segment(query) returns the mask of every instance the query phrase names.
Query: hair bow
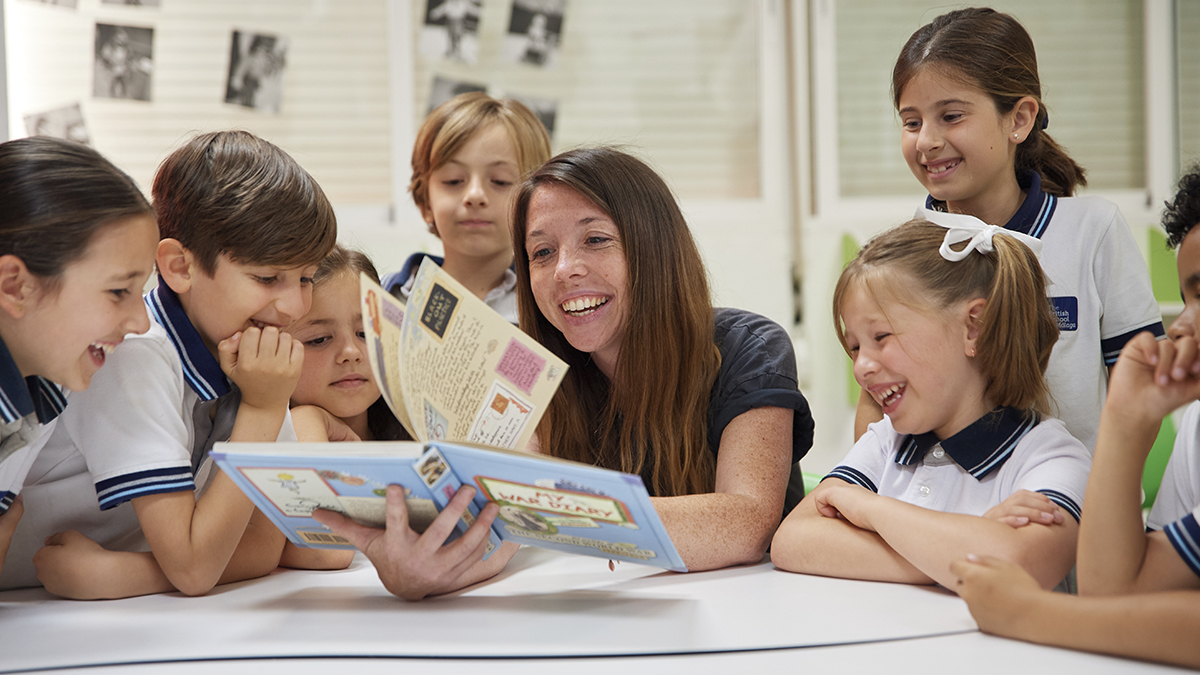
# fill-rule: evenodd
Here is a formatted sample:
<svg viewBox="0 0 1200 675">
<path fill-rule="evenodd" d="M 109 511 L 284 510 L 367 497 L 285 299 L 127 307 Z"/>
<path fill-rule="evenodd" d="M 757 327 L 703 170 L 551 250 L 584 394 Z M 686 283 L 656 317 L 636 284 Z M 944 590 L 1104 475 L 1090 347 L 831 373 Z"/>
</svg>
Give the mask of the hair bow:
<svg viewBox="0 0 1200 675">
<path fill-rule="evenodd" d="M 962 260 L 973 251 L 979 251 L 982 255 L 993 252 L 992 238 L 998 233 L 1015 238 L 1030 248 L 1040 260 L 1042 242 L 1034 237 L 994 225 L 989 225 L 974 216 L 941 212 L 919 207 L 915 214 L 915 218 L 926 220 L 948 229 L 939 251 L 944 259 L 954 262 Z M 967 242 L 961 250 L 954 250 L 951 245 Z"/>
</svg>

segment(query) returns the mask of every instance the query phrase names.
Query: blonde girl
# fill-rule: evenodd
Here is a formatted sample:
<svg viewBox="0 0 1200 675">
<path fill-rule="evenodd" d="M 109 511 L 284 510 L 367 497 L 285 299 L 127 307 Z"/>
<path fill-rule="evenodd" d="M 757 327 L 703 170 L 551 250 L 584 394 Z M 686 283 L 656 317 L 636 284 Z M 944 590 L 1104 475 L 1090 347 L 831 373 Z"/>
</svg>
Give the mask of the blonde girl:
<svg viewBox="0 0 1200 675">
<path fill-rule="evenodd" d="M 901 148 L 910 169 L 930 194 L 925 206 L 935 210 L 972 215 L 987 223 L 1035 237 L 1043 243 L 1042 263 L 1047 274 L 1047 291 L 1061 333 L 1046 373 L 1055 414 L 1090 450 L 1094 445 L 1110 367 L 1126 342 L 1143 330 L 1163 335 L 1160 312 L 1152 295 L 1147 268 L 1117 206 L 1097 197 L 1072 197 L 1077 188 L 1086 185 L 1084 171 L 1047 133 L 1049 117 L 1042 99 L 1034 45 L 1027 32 L 1013 17 L 982 7 L 947 12 L 912 34 L 894 66 L 892 90 L 901 125 Z M 863 393 L 855 432 L 860 435 L 868 422 L 879 419 L 880 412 Z"/>
<path fill-rule="evenodd" d="M 964 216 L 927 212 L 939 224 L 917 219 L 872 239 L 845 269 L 836 285 L 833 309 L 840 340 L 854 362 L 855 379 L 887 416 L 869 427 L 838 467 L 787 517 L 774 537 L 771 553 L 776 565 L 786 570 L 839 577 L 952 586 L 949 564 L 968 553 L 984 553 L 1019 563 L 1046 588 L 1059 583 L 1073 566 L 1079 511 L 1089 466 L 1087 449 L 1049 416 L 1049 397 L 1043 374 L 1059 331 L 1045 299 L 1045 281 L 1035 253 L 1022 240 L 1038 248 L 1038 241 Z"/>
</svg>

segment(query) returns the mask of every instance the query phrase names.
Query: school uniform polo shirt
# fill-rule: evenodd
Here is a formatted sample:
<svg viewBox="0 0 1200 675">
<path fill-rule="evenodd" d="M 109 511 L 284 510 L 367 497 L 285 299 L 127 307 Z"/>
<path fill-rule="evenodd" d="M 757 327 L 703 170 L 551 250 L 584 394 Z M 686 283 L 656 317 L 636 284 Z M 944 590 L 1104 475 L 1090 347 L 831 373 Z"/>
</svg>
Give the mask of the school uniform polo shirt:
<svg viewBox="0 0 1200 675">
<path fill-rule="evenodd" d="M 1057 420 L 1032 416 L 1011 408 L 1000 408 L 981 418 L 953 436 L 940 442 L 934 434 L 905 435 L 895 431 L 889 418 L 872 424 L 839 465 L 825 478 L 838 478 L 882 495 L 936 511 L 980 516 L 1021 489 L 1041 492 L 1078 520 L 1091 461 L 1089 451 Z"/>
<path fill-rule="evenodd" d="M 1018 210 L 1004 227 L 1043 240 L 1041 262 L 1048 281 L 1047 291 L 1060 331 L 1046 374 L 1056 416 L 1090 450 L 1094 449 L 1107 386 L 1107 367 L 1115 363 L 1123 346 L 1139 332 L 1149 331 L 1158 336 L 1164 335 L 1161 313 L 1152 292 L 1147 265 L 1117 205 L 1098 197 L 1059 198 L 1042 192 L 1040 175 L 1028 170 L 1018 175 L 1018 183 L 1027 196 Z M 945 211 L 945 203 L 927 198 L 927 207 Z"/>
<path fill-rule="evenodd" d="M 1197 520 L 1200 516 L 1200 402 L 1193 402 L 1186 409 L 1180 424 L 1173 450 L 1147 522 L 1148 529 L 1163 531 L 1182 558 L 1196 574 L 1200 575 L 1200 525 Z"/>
<path fill-rule="evenodd" d="M 26 509 L 0 576 L 0 588 L 39 585 L 31 561 L 45 536 L 74 528 L 110 550 L 146 550 L 146 544 L 130 500 L 142 496 L 195 490 L 203 481 L 206 453 L 214 441 L 229 439 L 239 400 L 219 365 L 184 312 L 177 295 L 160 279 L 158 286 L 144 297 L 152 320 L 149 332 L 127 336 L 96 374 L 87 390 L 72 394 L 72 405 L 64 414 L 30 470 L 23 491 Z M 279 441 L 296 441 L 289 414 L 278 437 Z"/>
<path fill-rule="evenodd" d="M 440 266 L 444 266 L 444 258 L 416 252 L 407 259 L 400 272 L 386 275 L 381 279 L 381 287 L 403 302 L 407 302 L 421 262 L 428 257 Z M 515 325 L 519 324 L 519 315 L 515 288 L 517 280 L 515 271 L 510 268 L 505 270 L 504 278 L 500 285 L 490 290 L 484 299 L 485 304 L 492 308 L 506 320 Z"/>
<path fill-rule="evenodd" d="M 60 386 L 39 376 L 23 377 L 5 344 L 0 340 L 0 514 L 5 513 L 13 502 L 38 451 L 44 443 L 58 416 L 66 405 L 66 396 Z"/>
</svg>

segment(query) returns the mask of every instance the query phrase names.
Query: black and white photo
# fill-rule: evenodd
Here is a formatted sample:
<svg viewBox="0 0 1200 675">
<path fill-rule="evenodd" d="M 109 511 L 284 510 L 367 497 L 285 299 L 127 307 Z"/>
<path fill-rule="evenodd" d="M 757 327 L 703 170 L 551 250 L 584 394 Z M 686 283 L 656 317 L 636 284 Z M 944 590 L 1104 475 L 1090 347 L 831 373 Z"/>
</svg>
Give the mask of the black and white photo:
<svg viewBox="0 0 1200 675">
<path fill-rule="evenodd" d="M 43 112 L 26 115 L 23 118 L 27 134 L 31 136 L 48 136 L 70 140 L 90 145 L 90 138 L 84 120 L 80 105 L 76 103 L 72 105 Z"/>
<path fill-rule="evenodd" d="M 471 92 L 487 92 L 487 85 L 455 80 L 436 75 L 432 84 L 427 113 L 443 103 L 461 94 Z"/>
<path fill-rule="evenodd" d="M 565 9 L 565 0 L 513 0 L 511 16 L 504 42 L 504 51 L 509 60 L 543 68 L 553 66 L 558 56 Z"/>
<path fill-rule="evenodd" d="M 153 68 L 153 28 L 148 28 L 97 23 L 95 34 L 93 96 L 102 98 L 128 99 L 146 101 L 151 100 L 151 84 Z"/>
<path fill-rule="evenodd" d="M 529 96 L 512 93 L 508 97 L 520 102 L 528 108 L 535 114 L 545 127 L 552 140 L 554 135 L 558 102 L 553 99 Z"/>
<path fill-rule="evenodd" d="M 77 0 L 28 0 L 34 3 L 64 7 L 72 9 L 77 9 Z"/>
<path fill-rule="evenodd" d="M 478 34 L 481 9 L 481 0 L 428 0 L 424 22 L 420 35 L 420 53 L 428 58 L 449 60 L 470 64 L 476 64 L 478 58 L 479 42 Z"/>
<path fill-rule="evenodd" d="M 283 77 L 286 66 L 287 40 L 281 36 L 235 30 L 232 34 L 230 61 L 225 98 L 225 102 L 240 105 L 264 112 L 279 113 L 282 101 Z"/>
<path fill-rule="evenodd" d="M 161 0 L 101 0 L 102 4 L 134 6 L 159 7 L 161 4 Z"/>
</svg>

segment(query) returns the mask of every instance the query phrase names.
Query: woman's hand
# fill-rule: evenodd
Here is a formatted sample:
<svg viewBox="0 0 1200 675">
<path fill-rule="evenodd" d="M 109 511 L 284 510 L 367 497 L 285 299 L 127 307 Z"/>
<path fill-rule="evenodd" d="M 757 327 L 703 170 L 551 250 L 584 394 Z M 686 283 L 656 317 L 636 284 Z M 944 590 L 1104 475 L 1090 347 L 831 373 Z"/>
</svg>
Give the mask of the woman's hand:
<svg viewBox="0 0 1200 675">
<path fill-rule="evenodd" d="M 358 525 L 341 514 L 326 510 L 314 510 L 313 517 L 338 535 L 347 539 L 370 559 L 388 591 L 406 600 L 419 600 L 427 596 L 452 591 L 479 580 L 471 569 L 480 563 L 489 543 L 490 528 L 498 512 L 498 507 L 491 502 L 484 508 L 466 533 L 449 544 L 445 543 L 475 495 L 474 487 L 463 486 L 423 533 L 417 533 L 409 526 L 404 487 L 392 485 L 387 488 L 386 530 Z"/>
</svg>

